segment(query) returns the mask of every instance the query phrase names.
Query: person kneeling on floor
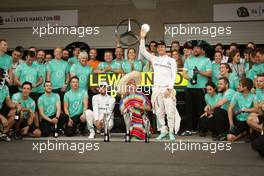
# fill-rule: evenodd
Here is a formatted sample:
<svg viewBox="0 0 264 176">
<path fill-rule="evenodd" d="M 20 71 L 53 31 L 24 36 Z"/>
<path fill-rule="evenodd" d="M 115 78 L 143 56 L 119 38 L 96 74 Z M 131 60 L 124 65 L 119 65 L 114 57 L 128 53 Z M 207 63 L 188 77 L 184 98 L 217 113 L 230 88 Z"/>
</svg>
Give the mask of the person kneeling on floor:
<svg viewBox="0 0 264 176">
<path fill-rule="evenodd" d="M 108 84 L 105 82 L 101 82 L 99 85 L 99 94 L 95 95 L 92 99 L 92 103 L 93 111 L 88 109 L 85 113 L 87 121 L 88 130 L 90 131 L 89 139 L 93 139 L 95 137 L 95 133 L 94 126 L 99 130 L 102 130 L 105 126 L 105 121 L 103 120 L 107 120 L 107 125 L 109 133 L 110 131 L 113 127 L 114 123 L 113 120 L 114 116 L 113 112 L 115 105 L 115 98 L 114 98 L 107 94 L 107 90 Z"/>
<path fill-rule="evenodd" d="M 22 92 L 19 92 L 13 95 L 12 97 L 12 101 L 16 103 L 19 103 L 22 107 L 20 111 L 18 112 L 17 113 L 19 117 L 19 118 L 15 125 L 16 130 L 20 131 L 20 132 L 23 136 L 28 135 L 32 137 L 40 137 L 41 135 L 41 131 L 39 128 L 39 121 L 37 117 L 35 115 L 35 111 L 36 105 L 34 101 L 29 96 L 32 90 L 32 85 L 31 83 L 26 81 L 22 85 Z"/>
<path fill-rule="evenodd" d="M 249 129 L 247 122 L 246 123 L 249 113 L 253 113 L 255 109 L 253 107 L 255 97 L 253 93 L 250 92 L 253 86 L 253 81 L 248 78 L 244 78 L 240 80 L 238 87 L 238 92 L 234 95 L 228 108 L 228 116 L 230 128 L 227 137 L 228 142 L 232 142 L 246 135 Z"/>
</svg>

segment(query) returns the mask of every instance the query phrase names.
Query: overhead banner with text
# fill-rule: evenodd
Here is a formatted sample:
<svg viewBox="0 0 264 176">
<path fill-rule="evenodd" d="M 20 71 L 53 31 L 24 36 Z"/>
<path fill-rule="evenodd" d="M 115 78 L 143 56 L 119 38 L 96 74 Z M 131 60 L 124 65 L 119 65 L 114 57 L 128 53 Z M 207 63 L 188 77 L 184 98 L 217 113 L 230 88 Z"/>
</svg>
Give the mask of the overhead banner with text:
<svg viewBox="0 0 264 176">
<path fill-rule="evenodd" d="M 45 26 L 48 24 L 52 26 L 77 26 L 78 24 L 78 11 L 76 10 L 55 10 L 53 11 L 35 11 L 15 12 L 1 12 L 0 15 L 0 28 L 31 28 L 34 26 Z"/>
<path fill-rule="evenodd" d="M 213 10 L 214 12 L 214 21 L 249 21 L 264 20 L 264 3 L 236 3 L 232 4 L 214 4 Z"/>
</svg>

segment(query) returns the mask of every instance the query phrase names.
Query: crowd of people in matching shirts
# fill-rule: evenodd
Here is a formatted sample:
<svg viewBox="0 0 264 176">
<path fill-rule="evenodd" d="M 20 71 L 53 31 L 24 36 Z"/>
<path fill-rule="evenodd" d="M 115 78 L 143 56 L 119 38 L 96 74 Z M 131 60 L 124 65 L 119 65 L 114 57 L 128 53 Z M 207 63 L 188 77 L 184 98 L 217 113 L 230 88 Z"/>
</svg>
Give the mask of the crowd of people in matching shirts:
<svg viewBox="0 0 264 176">
<path fill-rule="evenodd" d="M 87 127 L 90 131 L 89 138 L 94 138 L 96 129 L 102 129 L 103 119 L 98 112 L 105 108 L 112 114 L 116 100 L 107 94 L 107 83 L 102 82 L 103 89 L 92 88 L 88 86 L 89 75 L 95 73 L 113 73 L 126 74 L 133 71 L 144 72 L 153 72 L 152 63 L 136 52 L 135 48 L 128 48 L 125 58 L 123 48 L 119 46 L 115 48 L 115 52 L 108 50 L 104 51 L 104 61 L 100 61 L 97 57 L 97 48 L 92 48 L 88 51 L 83 51 L 77 46 L 72 51 L 73 57 L 69 57 L 71 53 L 67 49 L 55 48 L 52 55 L 41 49 L 31 46 L 26 53 L 21 46 L 16 47 L 12 52 L 11 56 L 7 54 L 8 50 L 8 41 L 0 38 L 0 109 L 1 139 L 9 141 L 13 138 L 19 139 L 26 134 L 35 137 L 48 136 L 53 133 L 55 126 L 63 135 L 72 136 L 79 130 L 84 132 Z M 263 132 L 264 88 L 264 48 L 259 48 L 252 42 L 247 43 L 245 49 L 241 51 L 238 44 L 232 42 L 225 51 L 223 44 L 215 44 L 214 58 L 208 58 L 202 45 L 194 45 L 187 41 L 182 47 L 183 51 L 181 54 L 181 47 L 179 41 L 173 41 L 166 55 L 176 60 L 178 71 L 182 71 L 183 77 L 189 81 L 185 93 L 185 114 L 183 131 L 177 135 L 190 136 L 197 130 L 201 136 L 207 136 L 208 130 L 212 132 L 213 139 L 233 141 L 250 133 L 255 138 Z M 157 56 L 157 44 L 154 40 L 146 46 L 149 53 Z M 89 98 L 88 88 L 94 95 L 91 102 L 93 110 L 88 110 Z M 113 117 L 110 124 L 109 131 L 113 126 Z M 105 101 L 99 96 L 106 96 Z"/>
</svg>

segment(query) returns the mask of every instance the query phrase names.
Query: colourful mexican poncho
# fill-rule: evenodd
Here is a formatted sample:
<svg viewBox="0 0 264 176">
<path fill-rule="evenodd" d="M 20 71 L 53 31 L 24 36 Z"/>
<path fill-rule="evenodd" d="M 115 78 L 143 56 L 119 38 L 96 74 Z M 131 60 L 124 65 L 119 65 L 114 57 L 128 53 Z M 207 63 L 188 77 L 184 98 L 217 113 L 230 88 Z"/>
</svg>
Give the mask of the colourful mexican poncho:
<svg viewBox="0 0 264 176">
<path fill-rule="evenodd" d="M 134 94 L 130 94 L 123 98 L 120 103 L 120 110 L 130 108 L 132 113 L 132 119 L 130 129 L 130 133 L 131 137 L 134 137 L 138 139 L 143 140 L 145 139 L 145 130 L 143 120 L 143 116 L 147 115 L 145 114 L 147 113 L 143 110 L 136 108 L 135 109 L 135 104 L 137 103 L 143 106 L 150 106 L 150 103 L 148 99 L 144 94 L 140 93 L 136 93 Z"/>
</svg>

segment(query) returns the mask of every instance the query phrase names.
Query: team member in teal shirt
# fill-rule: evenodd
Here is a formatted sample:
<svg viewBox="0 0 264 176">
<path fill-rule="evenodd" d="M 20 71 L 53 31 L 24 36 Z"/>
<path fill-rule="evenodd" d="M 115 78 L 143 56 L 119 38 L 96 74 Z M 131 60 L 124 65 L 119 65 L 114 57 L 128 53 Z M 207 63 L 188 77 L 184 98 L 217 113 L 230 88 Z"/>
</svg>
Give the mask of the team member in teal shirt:
<svg viewBox="0 0 264 176">
<path fill-rule="evenodd" d="M 12 57 L 10 55 L 6 54 L 6 53 L 8 49 L 8 45 L 6 40 L 4 39 L 0 39 L 0 68 L 4 69 L 7 74 L 8 72 L 9 77 L 12 78 Z"/>
<path fill-rule="evenodd" d="M 222 57 L 222 53 L 220 51 L 216 51 L 214 55 L 214 62 L 212 64 L 212 83 L 213 81 L 216 86 L 218 82 L 218 80 L 220 77 L 220 66 Z"/>
<path fill-rule="evenodd" d="M 185 100 L 186 106 L 186 116 L 185 131 L 180 135 L 184 136 L 188 136 L 192 135 L 191 131 L 197 129 L 198 124 L 197 124 L 199 117 L 203 114 L 204 102 L 204 90 L 205 86 L 208 81 L 208 78 L 210 78 L 212 73 L 212 65 L 210 59 L 204 56 L 203 53 L 205 53 L 203 48 L 204 48 L 201 41 L 197 41 L 197 43 L 194 47 L 193 52 L 193 56 L 189 57 L 184 63 L 183 74 L 184 78 L 188 80 L 188 82 L 186 92 L 186 102 Z"/>
<path fill-rule="evenodd" d="M 37 67 L 34 65 L 33 66 L 33 61 L 35 57 L 35 52 L 32 51 L 31 50 L 26 58 L 26 62 L 18 66 L 15 71 L 14 76 L 14 80 L 16 85 L 20 87 L 20 91 L 23 83 L 27 81 L 31 83 L 33 88 L 32 91 L 31 97 L 32 97 L 34 101 L 37 101 L 38 97 L 37 92 L 37 87 L 42 84 L 43 79 L 39 72 L 38 71 Z"/>
<path fill-rule="evenodd" d="M 254 112 L 254 108 L 253 108 L 255 96 L 250 92 L 253 86 L 253 82 L 251 79 L 247 78 L 242 78 L 239 83 L 238 90 L 234 96 L 233 97 L 228 108 L 228 114 L 229 124 L 230 128 L 229 133 L 227 136 L 227 141 L 232 142 L 238 139 L 244 135 L 241 133 L 247 132 L 249 129 L 247 122 L 246 123 L 249 113 L 250 113 Z"/>
<path fill-rule="evenodd" d="M 141 61 L 136 59 L 136 52 L 134 48 L 129 48 L 127 53 L 128 59 L 129 60 L 125 60 L 122 65 L 123 72 L 126 73 L 126 74 L 131 72 L 135 70 L 136 71 L 141 72 L 142 70 L 142 65 Z"/>
<path fill-rule="evenodd" d="M 61 115 L 61 105 L 60 98 L 58 94 L 52 92 L 52 86 L 51 82 L 47 82 L 47 80 L 44 84 L 45 89 L 45 93 L 38 99 L 38 105 L 39 113 L 42 119 L 40 126 L 42 132 L 42 136 L 46 137 L 50 135 L 52 132 L 52 128 L 53 130 L 56 124 L 58 129 L 62 129 L 66 121 L 65 117 Z"/>
<path fill-rule="evenodd" d="M 236 90 L 239 82 L 239 79 L 236 74 L 232 73 L 232 71 L 230 67 L 227 63 L 221 63 L 220 68 L 220 75 L 221 77 L 225 77 L 228 78 L 229 82 L 229 88 L 235 90 Z"/>
<path fill-rule="evenodd" d="M 15 117 L 13 112 L 12 114 L 11 111 L 15 111 L 17 109 L 21 109 L 21 107 L 18 103 L 14 103 L 11 101 L 8 87 L 5 85 L 1 85 L 0 88 L 0 124 L 1 124 L 3 128 L 1 132 L 0 130 L 1 135 L 1 139 L 7 141 L 11 141 L 11 140 L 7 133 L 9 132 L 10 128 L 14 125 L 15 121 Z M 4 78 L 4 69 L 0 68 L 0 80 Z M 8 107 L 12 109 L 8 111 L 4 108 L 3 109 L 3 105 L 4 101 Z M 6 118 L 7 117 L 9 118 Z"/>
<path fill-rule="evenodd" d="M 38 97 L 39 97 L 45 92 L 44 88 L 44 84 L 46 80 L 46 65 L 44 64 L 46 53 L 45 55 L 45 51 L 41 50 L 40 49 L 37 53 L 37 60 L 33 63 L 37 70 L 39 74 L 42 78 L 42 81 L 41 85 L 38 86 L 36 92 L 38 93 Z"/>
<path fill-rule="evenodd" d="M 118 46 L 115 48 L 115 59 L 113 59 L 113 63 L 116 64 L 116 63 L 122 66 L 124 59 L 123 54 L 124 56 L 124 51 L 122 47 Z"/>
<path fill-rule="evenodd" d="M 255 58 L 256 62 L 249 71 L 248 71 L 246 76 L 251 79 L 253 80 L 258 76 L 256 75 L 264 73 L 264 48 L 259 48 L 256 53 L 256 57 Z"/>
<path fill-rule="evenodd" d="M 54 51 L 54 56 L 56 57 L 47 64 L 47 75 L 46 80 L 51 82 L 53 87 L 53 91 L 54 93 L 58 93 L 60 95 L 61 103 L 63 102 L 63 98 L 64 94 L 66 91 L 69 80 L 70 75 L 69 74 L 69 67 L 70 67 L 68 63 L 62 59 L 62 49 L 60 48 L 56 48 Z"/>
<path fill-rule="evenodd" d="M 209 58 L 208 58 L 204 56 L 198 55 L 198 57 L 196 56 L 192 56 L 187 60 L 185 62 L 183 71 L 186 78 L 188 78 L 189 81 L 188 82 L 187 88 L 195 88 L 200 89 L 205 88 L 205 86 L 208 81 L 208 77 L 211 77 L 212 68 L 212 64 Z M 197 83 L 195 84 L 191 84 L 191 79 L 192 79 L 194 75 L 194 70 L 196 66 L 198 70 L 197 79 Z"/>
<path fill-rule="evenodd" d="M 122 73 L 122 69 L 120 64 L 116 62 L 113 62 L 113 55 L 111 51 L 105 51 L 104 56 L 104 58 L 105 62 L 101 62 L 95 70 L 94 72 L 97 73 Z"/>
<path fill-rule="evenodd" d="M 35 114 L 35 111 L 36 105 L 33 99 L 32 100 L 29 96 L 32 90 L 32 84 L 29 82 L 27 81 L 22 84 L 22 92 L 15 93 L 12 97 L 12 101 L 18 103 L 22 106 L 22 108 L 20 112 L 20 118 L 18 122 L 17 121 L 16 129 L 20 131 L 22 135 L 28 135 L 28 134 L 34 137 L 39 137 L 41 136 L 41 132 L 39 128 L 39 123 L 38 119 Z"/>
<path fill-rule="evenodd" d="M 84 90 L 87 91 L 88 91 L 89 76 L 93 71 L 92 67 L 88 66 L 87 64 L 88 56 L 87 52 L 81 52 L 79 55 L 79 59 L 80 63 L 78 64 L 74 64 L 71 68 L 70 73 L 71 77 L 76 76 L 78 77 L 80 81 L 79 84 L 79 88 Z"/>
<path fill-rule="evenodd" d="M 257 76 L 259 74 L 264 73 L 264 63 L 260 63 L 258 64 L 254 64 L 250 70 L 248 71 L 246 76 L 251 79 L 254 80 Z"/>
<path fill-rule="evenodd" d="M 70 81 L 71 89 L 65 94 L 64 99 L 64 109 L 65 113 L 68 117 L 67 124 L 65 130 L 65 134 L 68 136 L 72 136 L 75 134 L 77 127 L 78 124 L 80 124 L 81 132 L 82 130 L 83 132 L 86 127 L 86 118 L 84 112 L 87 110 L 88 106 L 88 98 L 87 91 L 83 90 L 84 89 L 79 89 L 79 79 L 77 76 L 73 76 Z"/>
<path fill-rule="evenodd" d="M 213 126 L 215 130 L 214 131 L 216 136 L 215 137 L 216 140 L 225 140 L 226 138 L 226 134 L 229 128 L 228 118 L 227 109 L 230 103 L 235 92 L 234 90 L 229 88 L 229 82 L 227 78 L 225 77 L 220 77 L 218 81 L 218 91 L 220 96 L 219 99 L 215 105 L 211 106 L 211 110 L 213 113 L 213 120 L 207 125 Z"/>
<path fill-rule="evenodd" d="M 217 93 L 217 89 L 216 85 L 212 82 L 208 82 L 206 85 L 206 92 L 205 99 L 206 105 L 204 109 L 204 113 L 205 112 L 202 116 L 200 120 L 200 136 L 204 137 L 205 136 L 208 129 L 212 131 L 214 135 L 215 131 L 215 126 L 213 122 L 210 121 L 215 121 L 214 117 L 213 116 L 213 112 L 211 109 L 212 107 L 216 105 L 219 100 L 221 99 L 221 95 Z"/>
<path fill-rule="evenodd" d="M 262 74 L 257 75 L 256 82 L 256 93 L 254 102 L 254 106 L 255 112 L 250 113 L 250 114 L 247 120 L 248 125 L 254 130 L 260 133 L 263 131 L 263 127 L 261 123 L 264 113 L 264 73 Z"/>
<path fill-rule="evenodd" d="M 78 64 L 79 62 L 78 57 L 81 51 L 82 50 L 78 47 L 75 47 L 73 51 L 73 57 L 72 57 L 68 59 L 68 64 L 69 62 L 70 67 L 74 64 Z"/>
<path fill-rule="evenodd" d="M 32 91 L 32 92 L 36 92 L 36 87 L 38 87 L 42 82 L 42 78 L 39 73 L 37 69 L 33 64 L 33 61 L 32 56 L 28 55 L 26 58 L 26 63 L 24 63 L 18 66 L 15 71 L 14 76 L 15 74 L 15 81 L 16 85 L 20 87 L 21 89 L 22 84 L 27 81 L 32 83 L 33 88 Z"/>
</svg>

